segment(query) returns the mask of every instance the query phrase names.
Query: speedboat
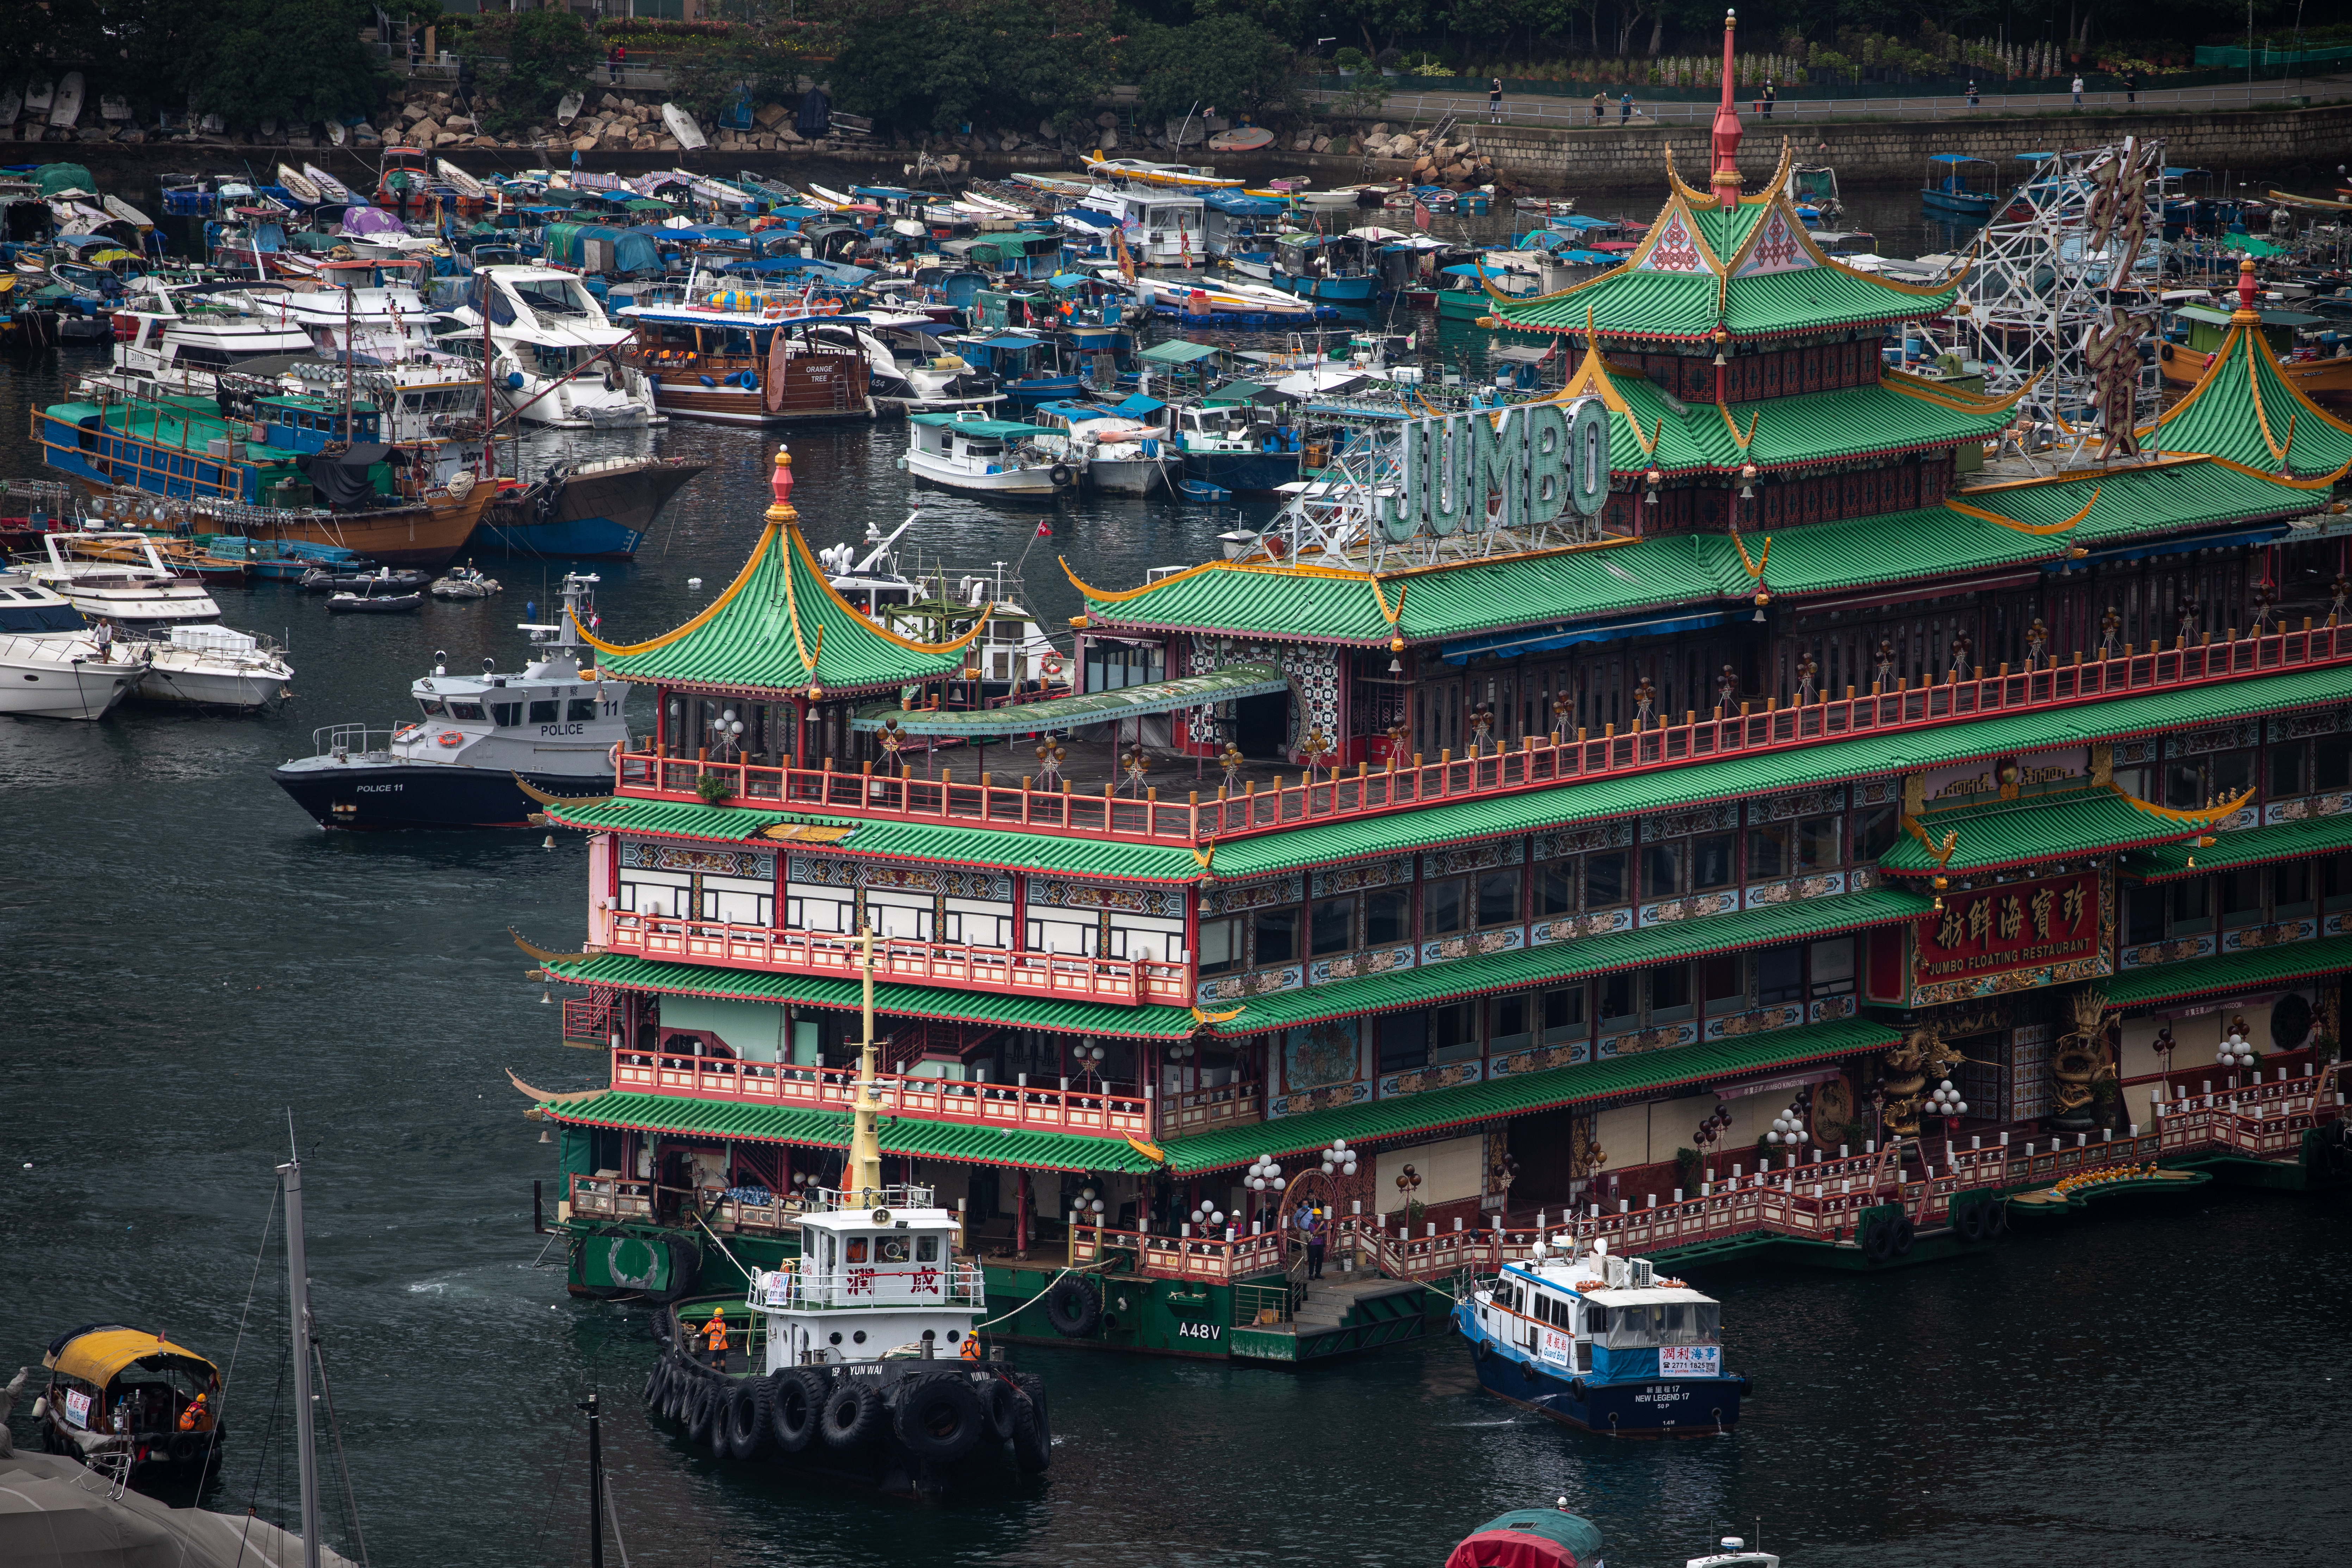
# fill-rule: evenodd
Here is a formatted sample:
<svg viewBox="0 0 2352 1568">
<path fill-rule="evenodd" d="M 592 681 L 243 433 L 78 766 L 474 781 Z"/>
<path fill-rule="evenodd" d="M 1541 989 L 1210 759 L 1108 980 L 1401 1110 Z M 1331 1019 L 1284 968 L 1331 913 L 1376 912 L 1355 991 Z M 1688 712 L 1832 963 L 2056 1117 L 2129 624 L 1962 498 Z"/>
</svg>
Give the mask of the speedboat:
<svg viewBox="0 0 2352 1568">
<path fill-rule="evenodd" d="M 222 612 L 200 579 L 173 571 L 159 554 L 153 536 L 133 530 L 97 530 L 50 532 L 43 537 L 46 559 L 27 565 L 28 574 L 86 615 L 125 628 L 216 622 Z"/>
<path fill-rule="evenodd" d="M 274 780 L 324 828 L 521 826 L 548 797 L 609 795 L 614 784 L 612 753 L 630 739 L 624 710 L 629 687 L 583 669 L 574 623 L 594 624 L 591 597 L 597 576 L 572 573 L 563 579 L 563 616 L 558 624 L 522 623 L 531 656 L 519 674 L 498 674 L 490 659 L 480 675 L 450 675 L 442 655 L 411 688 L 421 719 L 396 731 L 344 723 L 314 731 L 314 755 L 288 762 L 273 772 Z"/>
<path fill-rule="evenodd" d="M 254 635 L 218 626 L 172 626 L 164 636 L 129 645 L 148 657 L 148 670 L 133 690 L 141 700 L 177 703 L 206 708 L 262 709 L 290 697 L 293 670 L 283 649 Z"/>
<path fill-rule="evenodd" d="M 127 697 L 143 676 L 146 666 L 142 646 L 94 632 L 70 603 L 22 571 L 0 570 L 0 714 L 89 721 L 99 719 Z"/>
</svg>

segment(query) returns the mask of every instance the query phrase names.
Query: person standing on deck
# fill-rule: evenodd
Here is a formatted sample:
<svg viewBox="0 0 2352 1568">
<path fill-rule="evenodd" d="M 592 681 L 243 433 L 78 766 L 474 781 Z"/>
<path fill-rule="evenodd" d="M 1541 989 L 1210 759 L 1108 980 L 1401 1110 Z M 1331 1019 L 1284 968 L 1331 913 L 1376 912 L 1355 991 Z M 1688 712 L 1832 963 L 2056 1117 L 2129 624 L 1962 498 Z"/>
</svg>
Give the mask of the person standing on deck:
<svg viewBox="0 0 2352 1568">
<path fill-rule="evenodd" d="M 1327 1237 L 1319 1207 L 1300 1210 L 1298 1221 L 1307 1253 L 1308 1280 L 1321 1278 L 1327 1245 Z"/>
<path fill-rule="evenodd" d="M 712 1314 L 700 1331 L 704 1335 L 710 1365 L 723 1375 L 727 1371 L 728 1331 L 722 1308 L 714 1307 Z"/>
<path fill-rule="evenodd" d="M 1502 121 L 1502 108 L 1503 80 L 1498 75 L 1491 79 L 1489 95 L 1490 123 L 1499 125 Z"/>
</svg>

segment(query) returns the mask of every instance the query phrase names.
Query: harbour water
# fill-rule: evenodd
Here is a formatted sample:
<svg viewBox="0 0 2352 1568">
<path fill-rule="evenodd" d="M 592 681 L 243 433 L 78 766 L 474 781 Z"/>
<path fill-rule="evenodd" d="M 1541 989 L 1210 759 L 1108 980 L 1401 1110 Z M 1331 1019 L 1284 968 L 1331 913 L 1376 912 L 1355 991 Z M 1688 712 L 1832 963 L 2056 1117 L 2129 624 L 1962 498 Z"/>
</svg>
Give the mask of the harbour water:
<svg viewBox="0 0 2352 1568">
<path fill-rule="evenodd" d="M 1757 1384 L 1737 1436 L 1615 1446 L 1538 1421 L 1481 1394 L 1456 1340 L 1300 1373 L 1024 1349 L 1053 1387 L 1055 1464 L 1034 1489 L 932 1510 L 791 1488 L 699 1456 L 645 1416 L 636 1396 L 655 1352 L 643 1311 L 570 1301 L 531 1226 L 531 1185 L 553 1168 L 502 1068 L 546 1089 L 584 1086 L 601 1064 L 557 1045 L 554 1015 L 506 930 L 564 949 L 581 934 L 585 848 L 572 834 L 322 835 L 268 780 L 320 724 L 394 717 L 436 648 L 456 668 L 518 658 L 526 600 L 545 610 L 559 566 L 497 563 L 509 592 L 485 604 L 429 603 L 418 617 L 342 617 L 282 586 L 221 589 L 226 621 L 289 640 L 299 700 L 268 718 L 231 720 L 126 709 L 101 724 L 0 723 L 9 835 L 0 913 L 12 984 L 0 1036 L 0 1245 L 12 1268 L 0 1304 L 0 1371 L 35 1360 L 50 1336 L 94 1320 L 150 1325 L 229 1363 L 230 1458 L 212 1506 L 286 1521 L 295 1506 L 277 1234 L 261 1248 L 289 1113 L 305 1159 L 312 1289 L 341 1448 L 372 1561 L 392 1566 L 584 1563 L 584 1448 L 576 1401 L 604 1390 L 605 1452 L 630 1563 L 650 1568 L 722 1564 L 1436 1564 L 1460 1535 L 1504 1509 L 1562 1495 L 1607 1531 L 1619 1568 L 1660 1568 L 1736 1531 L 1807 1568 L 2000 1561 L 2119 1564 L 2153 1556 L 2283 1567 L 2339 1559 L 2352 1512 L 2328 1459 L 2352 1443 L 2352 1206 L 2343 1198 L 2202 1192 L 2174 1209 L 2066 1220 L 1974 1260 L 1871 1279 L 1745 1268 L 1699 1281 L 1724 1300 L 1728 1363 Z M 910 490 L 890 425 L 795 433 L 796 503 L 817 546 L 924 511 L 908 542 L 965 570 L 1024 557 L 1032 605 L 1051 626 L 1077 607 L 1055 556 L 1105 586 L 1204 556 L 1233 514 L 1119 500 L 1024 509 Z M 758 528 L 771 445 L 744 433 L 679 424 L 650 437 L 660 452 L 708 458 L 632 565 L 603 568 L 606 633 L 642 636 L 678 623 L 732 576 Z M 79 354 L 0 363 L 0 475 L 38 476 L 27 415 L 67 391 Z M 331 1543 L 355 1546 L 340 1487 L 329 1486 Z"/>
</svg>

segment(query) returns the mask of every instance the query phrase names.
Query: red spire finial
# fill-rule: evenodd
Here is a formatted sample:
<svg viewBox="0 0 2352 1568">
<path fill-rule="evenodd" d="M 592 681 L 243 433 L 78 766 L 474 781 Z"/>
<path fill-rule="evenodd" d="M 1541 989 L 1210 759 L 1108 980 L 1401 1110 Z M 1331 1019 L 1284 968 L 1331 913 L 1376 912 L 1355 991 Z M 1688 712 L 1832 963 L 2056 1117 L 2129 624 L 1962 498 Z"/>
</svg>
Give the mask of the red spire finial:
<svg viewBox="0 0 2352 1568">
<path fill-rule="evenodd" d="M 2256 315 L 2255 298 L 2256 287 L 2255 262 L 2249 255 L 2242 261 L 2237 286 L 2239 300 L 2239 311 L 2250 315 Z"/>
<path fill-rule="evenodd" d="M 780 446 L 775 457 L 772 485 L 772 503 L 764 515 L 767 521 L 782 523 L 796 521 L 797 513 L 790 500 L 793 480 L 788 450 Z"/>
<path fill-rule="evenodd" d="M 1741 181 L 1735 163 L 1743 129 L 1733 103 L 1736 11 L 1726 11 L 1720 101 L 1712 127 L 1713 167 L 1710 182 L 1718 207 L 1727 209 L 1737 205 Z"/>
</svg>

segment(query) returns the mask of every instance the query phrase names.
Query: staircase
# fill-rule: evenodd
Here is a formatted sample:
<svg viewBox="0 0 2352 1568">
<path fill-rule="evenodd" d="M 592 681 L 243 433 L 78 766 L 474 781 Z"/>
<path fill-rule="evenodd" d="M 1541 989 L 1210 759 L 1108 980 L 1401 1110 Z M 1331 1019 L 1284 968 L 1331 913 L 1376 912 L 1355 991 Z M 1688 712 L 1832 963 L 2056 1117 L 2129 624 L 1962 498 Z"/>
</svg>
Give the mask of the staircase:
<svg viewBox="0 0 2352 1568">
<path fill-rule="evenodd" d="M 1275 1324 L 1236 1323 L 1232 1331 L 1232 1350 L 1236 1357 L 1293 1363 L 1356 1352 L 1423 1336 L 1429 1330 L 1428 1313 L 1445 1303 L 1417 1282 L 1360 1275 L 1297 1282 L 1292 1288 L 1289 1321 Z"/>
</svg>

